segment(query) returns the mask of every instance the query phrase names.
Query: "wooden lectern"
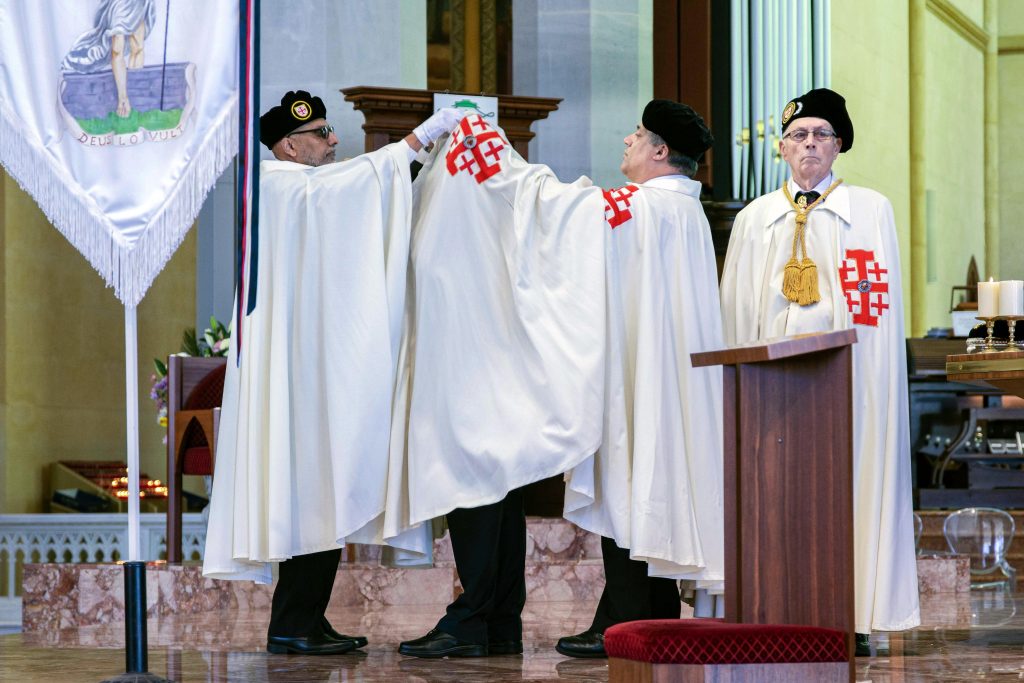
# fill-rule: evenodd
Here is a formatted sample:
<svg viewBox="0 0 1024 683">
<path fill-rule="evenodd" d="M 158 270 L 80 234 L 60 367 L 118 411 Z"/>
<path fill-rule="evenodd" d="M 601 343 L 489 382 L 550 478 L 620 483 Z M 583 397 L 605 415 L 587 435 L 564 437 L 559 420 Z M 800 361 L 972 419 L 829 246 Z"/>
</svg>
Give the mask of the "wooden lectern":
<svg viewBox="0 0 1024 683">
<path fill-rule="evenodd" d="M 340 90 L 346 101 L 351 102 L 356 110 L 363 112 L 366 122 L 363 126 L 365 133 L 365 151 L 372 151 L 403 138 L 433 113 L 433 99 L 434 91 L 364 86 L 355 86 Z M 528 143 L 536 136 L 529 128 L 535 121 L 546 118 L 548 114 L 556 110 L 561 99 L 505 95 L 497 95 L 499 123 L 514 148 L 523 158 L 528 160 Z"/>
<path fill-rule="evenodd" d="M 725 619 L 729 622 L 763 624 L 803 624 L 846 631 L 852 659 L 854 624 L 852 414 L 852 344 L 857 340 L 854 329 L 819 334 L 795 336 L 691 355 L 694 367 L 722 365 L 724 373 Z"/>
</svg>

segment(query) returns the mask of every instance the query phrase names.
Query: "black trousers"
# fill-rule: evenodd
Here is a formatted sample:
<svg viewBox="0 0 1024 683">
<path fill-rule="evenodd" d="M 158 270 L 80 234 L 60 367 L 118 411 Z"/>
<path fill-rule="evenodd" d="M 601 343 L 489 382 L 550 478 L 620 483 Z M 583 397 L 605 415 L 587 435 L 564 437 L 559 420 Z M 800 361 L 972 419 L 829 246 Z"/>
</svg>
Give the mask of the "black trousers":
<svg viewBox="0 0 1024 683">
<path fill-rule="evenodd" d="M 598 605 L 590 630 L 602 633 L 609 627 L 618 623 L 635 620 L 680 618 L 681 604 L 678 582 L 672 579 L 649 577 L 647 563 L 629 559 L 629 550 L 619 548 L 611 538 L 602 537 L 601 543 L 606 584 Z"/>
<path fill-rule="evenodd" d="M 341 548 L 297 556 L 280 563 L 278 581 L 273 595 L 268 635 L 280 637 L 306 637 L 319 631 L 330 598 L 341 555 Z"/>
<path fill-rule="evenodd" d="M 479 644 L 522 639 L 521 613 L 526 601 L 525 575 L 526 527 L 522 490 L 511 491 L 501 502 L 475 508 L 454 510 L 446 516 L 457 569 L 464 591 L 448 608 L 436 628 L 465 641 Z"/>
</svg>

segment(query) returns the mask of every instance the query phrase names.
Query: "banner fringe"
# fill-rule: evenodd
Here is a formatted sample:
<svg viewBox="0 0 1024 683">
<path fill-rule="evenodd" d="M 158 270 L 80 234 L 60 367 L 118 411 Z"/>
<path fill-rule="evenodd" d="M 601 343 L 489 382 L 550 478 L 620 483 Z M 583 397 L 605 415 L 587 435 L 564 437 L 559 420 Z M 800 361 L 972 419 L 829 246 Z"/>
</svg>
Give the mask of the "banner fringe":
<svg viewBox="0 0 1024 683">
<path fill-rule="evenodd" d="M 29 141 L 4 102 L 0 102 L 0 162 L 18 185 L 34 199 L 50 222 L 89 262 L 125 306 L 137 306 L 153 282 L 182 242 L 198 216 L 207 195 L 237 153 L 237 99 L 222 112 L 220 119 L 208 129 L 199 150 L 134 245 L 129 246 L 93 202 L 70 189 L 74 182 L 63 168 L 58 167 L 43 149 Z"/>
</svg>

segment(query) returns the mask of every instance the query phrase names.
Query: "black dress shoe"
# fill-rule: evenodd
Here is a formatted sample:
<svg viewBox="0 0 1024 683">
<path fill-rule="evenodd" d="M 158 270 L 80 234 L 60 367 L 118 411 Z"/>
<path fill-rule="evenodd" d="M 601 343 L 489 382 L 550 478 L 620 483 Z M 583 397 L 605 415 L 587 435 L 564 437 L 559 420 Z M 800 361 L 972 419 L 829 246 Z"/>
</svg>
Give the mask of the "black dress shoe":
<svg viewBox="0 0 1024 683">
<path fill-rule="evenodd" d="M 607 656 L 604 647 L 604 633 L 585 631 L 577 635 L 560 638 L 556 645 L 556 650 L 563 655 L 581 658 L 602 658 Z"/>
<path fill-rule="evenodd" d="M 329 655 L 338 655 L 350 652 L 356 647 L 353 641 L 340 641 L 329 638 L 326 634 L 317 634 L 307 637 L 292 637 L 268 636 L 267 651 L 273 654 Z"/>
<path fill-rule="evenodd" d="M 523 644 L 521 640 L 507 640 L 505 641 L 492 641 L 488 643 L 488 651 L 489 655 L 502 655 L 523 654 Z"/>
<path fill-rule="evenodd" d="M 869 634 L 855 633 L 855 657 L 872 657 L 870 647 Z"/>
<path fill-rule="evenodd" d="M 437 629 L 433 629 L 422 637 L 414 640 L 401 642 L 398 652 L 403 655 L 424 658 L 459 657 L 484 657 L 488 655 L 488 646 L 464 641 Z"/>
<path fill-rule="evenodd" d="M 367 637 L 361 636 L 347 635 L 336 632 L 325 617 L 321 618 L 321 627 L 326 635 L 331 638 L 338 641 L 353 641 L 355 649 L 365 647 L 368 643 Z"/>
</svg>

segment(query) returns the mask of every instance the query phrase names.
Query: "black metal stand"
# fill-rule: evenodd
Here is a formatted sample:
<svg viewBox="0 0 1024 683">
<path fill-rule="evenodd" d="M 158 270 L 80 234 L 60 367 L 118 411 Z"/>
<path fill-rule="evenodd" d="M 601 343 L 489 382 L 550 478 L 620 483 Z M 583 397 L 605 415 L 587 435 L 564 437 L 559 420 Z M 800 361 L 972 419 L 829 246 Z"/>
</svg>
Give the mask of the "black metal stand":
<svg viewBox="0 0 1024 683">
<path fill-rule="evenodd" d="M 148 672 L 146 606 L 145 563 L 138 561 L 124 562 L 125 630 L 126 673 L 102 681 L 102 683 L 174 683 L 159 676 Z"/>
</svg>

